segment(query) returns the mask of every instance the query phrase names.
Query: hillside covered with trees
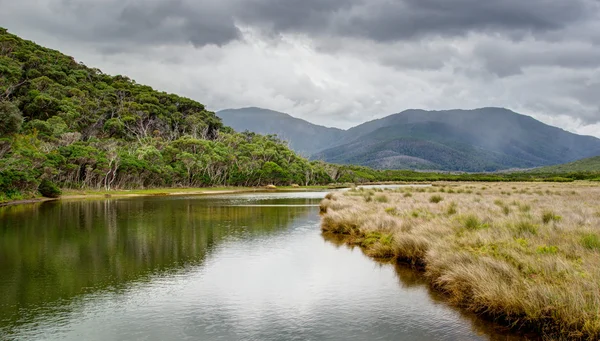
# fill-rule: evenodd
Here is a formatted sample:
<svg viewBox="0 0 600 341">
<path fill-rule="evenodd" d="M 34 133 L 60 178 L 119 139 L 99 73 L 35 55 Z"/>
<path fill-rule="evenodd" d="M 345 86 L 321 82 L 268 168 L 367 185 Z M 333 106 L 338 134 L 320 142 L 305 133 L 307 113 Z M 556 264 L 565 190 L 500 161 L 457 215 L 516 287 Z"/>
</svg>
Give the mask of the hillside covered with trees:
<svg viewBox="0 0 600 341">
<path fill-rule="evenodd" d="M 361 166 L 328 164 L 322 161 L 310 161 L 296 154 L 274 135 L 262 135 L 250 132 L 239 133 L 224 125 L 218 117 L 196 101 L 156 90 L 120 75 L 112 76 L 77 62 L 73 58 L 17 37 L 0 28 L 0 202 L 35 196 L 39 192 L 47 196 L 58 196 L 60 188 L 123 189 L 166 187 L 245 186 L 301 184 L 305 185 L 341 182 L 468 180 L 496 181 L 531 180 L 557 177 L 557 174 L 442 174 L 407 171 L 380 171 Z M 576 178 L 570 175 L 559 180 L 571 181 Z"/>
<path fill-rule="evenodd" d="M 58 188 L 131 188 L 236 185 L 250 186 L 268 184 L 318 184 L 331 182 L 338 170 L 322 162 L 311 162 L 297 155 L 275 136 L 265 136 L 252 133 L 238 133 L 223 125 L 220 119 L 198 102 L 172 94 L 157 91 L 123 76 L 112 76 L 77 62 L 71 57 L 20 38 L 0 28 L 0 199 L 7 200 L 29 196 L 41 189 L 50 196 L 58 194 Z"/>
</svg>

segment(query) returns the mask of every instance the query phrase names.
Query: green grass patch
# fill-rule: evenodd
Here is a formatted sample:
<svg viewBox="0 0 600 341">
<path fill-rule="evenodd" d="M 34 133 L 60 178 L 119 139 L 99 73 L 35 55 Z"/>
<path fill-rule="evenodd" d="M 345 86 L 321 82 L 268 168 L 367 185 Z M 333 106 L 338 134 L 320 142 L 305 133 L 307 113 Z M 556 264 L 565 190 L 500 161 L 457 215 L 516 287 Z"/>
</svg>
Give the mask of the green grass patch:
<svg viewBox="0 0 600 341">
<path fill-rule="evenodd" d="M 385 195 L 381 194 L 380 195 L 376 195 L 374 198 L 375 201 L 379 203 L 385 203 L 389 202 L 389 198 Z"/>
<path fill-rule="evenodd" d="M 514 228 L 517 232 L 522 233 L 529 233 L 535 235 L 537 235 L 538 231 L 538 226 L 535 224 L 529 221 L 525 220 L 521 220 L 514 225 Z"/>
<path fill-rule="evenodd" d="M 557 253 L 558 253 L 558 247 L 554 246 L 549 246 L 543 245 L 545 246 L 539 246 L 536 251 L 539 254 L 548 254 L 553 255 Z"/>
<path fill-rule="evenodd" d="M 448 207 L 446 211 L 446 214 L 450 216 L 456 214 L 457 212 L 457 204 L 455 202 L 451 202 Z"/>
<path fill-rule="evenodd" d="M 542 213 L 542 220 L 544 224 L 547 224 L 551 222 L 558 222 L 562 220 L 562 217 L 558 215 L 557 216 L 554 212 L 547 210 Z"/>
<path fill-rule="evenodd" d="M 429 202 L 433 203 L 437 203 L 436 204 L 444 200 L 443 199 L 440 195 L 434 195 L 430 197 Z"/>
<path fill-rule="evenodd" d="M 581 239 L 581 245 L 590 250 L 600 250 L 600 237 L 596 234 L 591 233 L 584 235 Z"/>
<path fill-rule="evenodd" d="M 466 229 L 471 230 L 477 230 L 489 227 L 488 224 L 484 224 L 477 216 L 473 215 L 468 215 L 464 217 L 463 218 L 463 225 Z"/>
</svg>

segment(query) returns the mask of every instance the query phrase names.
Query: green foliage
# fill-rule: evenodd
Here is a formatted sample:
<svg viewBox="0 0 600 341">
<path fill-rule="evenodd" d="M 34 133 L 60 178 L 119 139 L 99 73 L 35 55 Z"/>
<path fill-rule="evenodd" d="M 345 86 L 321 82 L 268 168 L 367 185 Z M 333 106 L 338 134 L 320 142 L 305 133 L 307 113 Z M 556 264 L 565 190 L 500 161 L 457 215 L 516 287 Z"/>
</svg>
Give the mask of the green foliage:
<svg viewBox="0 0 600 341">
<path fill-rule="evenodd" d="M 558 253 L 558 247 L 554 246 L 548 246 L 544 245 L 537 248 L 536 252 L 539 254 L 550 254 L 552 255 Z"/>
<path fill-rule="evenodd" d="M 562 220 L 562 217 L 558 215 L 557 216 L 554 212 L 547 210 L 542 213 L 542 220 L 544 224 L 547 224 L 551 222 L 558 222 Z"/>
<path fill-rule="evenodd" d="M 596 234 L 590 233 L 583 236 L 582 235 L 581 242 L 582 246 L 583 246 L 588 249 L 593 250 L 600 250 L 600 237 Z"/>
<path fill-rule="evenodd" d="M 386 203 L 390 200 L 389 199 L 386 195 L 382 194 L 378 194 L 380 195 L 376 195 L 374 198 L 375 201 L 381 203 Z"/>
<path fill-rule="evenodd" d="M 482 223 L 478 217 L 474 215 L 467 215 L 467 216 L 463 218 L 463 224 L 466 229 L 471 230 L 476 230 L 489 227 L 486 224 Z"/>
<path fill-rule="evenodd" d="M 341 169 L 342 167 L 315 161 L 310 162 L 294 153 L 277 136 L 249 133 L 237 133 L 221 124 L 221 120 L 199 103 L 176 95 L 159 92 L 123 76 L 111 76 L 77 62 L 57 51 L 47 49 L 0 30 L 0 95 L 0 135 L 9 137 L 0 141 L 0 195 L 7 200 L 24 195 L 33 195 L 39 189 L 53 189 L 47 183 L 69 188 L 133 188 L 195 186 L 227 186 L 288 185 L 294 183 L 306 185 L 331 183 L 343 176 L 354 180 L 359 176 L 373 178 L 370 174 Z M 49 180 L 40 184 L 42 178 Z M 21 127 L 24 116 L 26 123 Z"/>
<path fill-rule="evenodd" d="M 600 156 L 594 156 L 596 157 L 587 158 L 576 161 L 569 163 L 553 166 L 544 167 L 536 169 L 532 172 L 551 173 L 559 173 L 563 174 L 570 173 L 572 177 L 579 173 L 585 174 L 586 173 L 596 173 L 600 172 Z"/>
<path fill-rule="evenodd" d="M 321 161 L 310 161 L 296 154 L 274 135 L 261 135 L 249 132 L 237 133 L 222 124 L 220 119 L 198 102 L 172 94 L 160 92 L 120 75 L 112 76 L 77 62 L 73 58 L 19 38 L 0 28 L 0 144 L 0 195 L 5 201 L 36 194 L 43 178 L 62 188 L 96 188 L 110 189 L 189 186 L 245 186 L 302 184 L 357 183 L 384 181 L 409 181 L 413 182 L 448 181 L 537 181 L 558 176 L 554 173 L 472 174 L 431 173 L 397 170 L 376 170 L 361 166 L 327 164 Z M 599 175 L 559 174 L 566 179 L 592 178 Z"/>
<path fill-rule="evenodd" d="M 515 223 L 514 228 L 517 232 L 521 234 L 526 233 L 537 235 L 538 231 L 538 226 L 529 221 L 525 220 L 522 220 Z"/>
<path fill-rule="evenodd" d="M 393 216 L 396 216 L 398 213 L 396 208 L 394 207 L 389 207 L 385 209 L 385 212 Z"/>
<path fill-rule="evenodd" d="M 457 213 L 457 206 L 456 202 L 451 202 L 448 207 L 446 211 L 447 215 L 451 216 Z"/>
<path fill-rule="evenodd" d="M 439 195 L 434 195 L 430 197 L 429 202 L 433 203 L 437 203 L 436 204 L 442 201 L 444 199 Z"/>
<path fill-rule="evenodd" d="M 42 180 L 40 184 L 38 189 L 41 195 L 48 198 L 58 198 L 62 193 L 59 187 L 53 183 L 48 180 Z"/>
<path fill-rule="evenodd" d="M 0 137 L 16 133 L 20 131 L 23 120 L 22 114 L 21 113 L 17 106 L 7 101 L 0 101 Z"/>
</svg>

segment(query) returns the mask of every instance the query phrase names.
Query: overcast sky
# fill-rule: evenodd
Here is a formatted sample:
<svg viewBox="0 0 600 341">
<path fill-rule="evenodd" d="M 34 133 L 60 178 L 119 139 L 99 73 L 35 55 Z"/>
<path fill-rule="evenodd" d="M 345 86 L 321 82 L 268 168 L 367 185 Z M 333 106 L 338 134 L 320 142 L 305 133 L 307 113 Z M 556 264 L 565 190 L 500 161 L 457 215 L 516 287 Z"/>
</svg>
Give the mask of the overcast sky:
<svg viewBox="0 0 600 341">
<path fill-rule="evenodd" d="M 0 24 L 11 32 L 46 46 L 60 50 L 91 66 L 110 74 L 123 74 L 157 89 L 180 94 L 202 102 L 211 110 L 255 106 L 286 112 L 315 123 L 344 128 L 411 108 L 433 109 L 474 108 L 488 106 L 505 107 L 571 131 L 600 137 L 600 0 L 196 0 L 0 0 Z"/>
</svg>

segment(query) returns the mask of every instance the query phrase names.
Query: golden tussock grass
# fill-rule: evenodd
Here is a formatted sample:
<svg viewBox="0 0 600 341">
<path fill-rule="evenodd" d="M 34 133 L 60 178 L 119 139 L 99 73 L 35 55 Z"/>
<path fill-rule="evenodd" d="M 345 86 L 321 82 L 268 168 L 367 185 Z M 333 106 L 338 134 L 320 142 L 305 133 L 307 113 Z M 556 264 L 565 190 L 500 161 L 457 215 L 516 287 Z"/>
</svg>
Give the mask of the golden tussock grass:
<svg viewBox="0 0 600 341">
<path fill-rule="evenodd" d="M 419 265 L 432 286 L 446 294 L 451 302 L 472 311 L 503 320 L 515 327 L 535 328 L 542 333 L 572 339 L 600 339 L 600 187 L 589 183 L 551 184 L 542 183 L 480 184 L 441 184 L 428 188 L 405 188 L 383 191 L 353 189 L 347 192 L 331 194 L 321 204 L 323 232 L 344 235 L 347 243 L 363 247 L 366 254 L 378 258 L 387 258 Z"/>
</svg>

